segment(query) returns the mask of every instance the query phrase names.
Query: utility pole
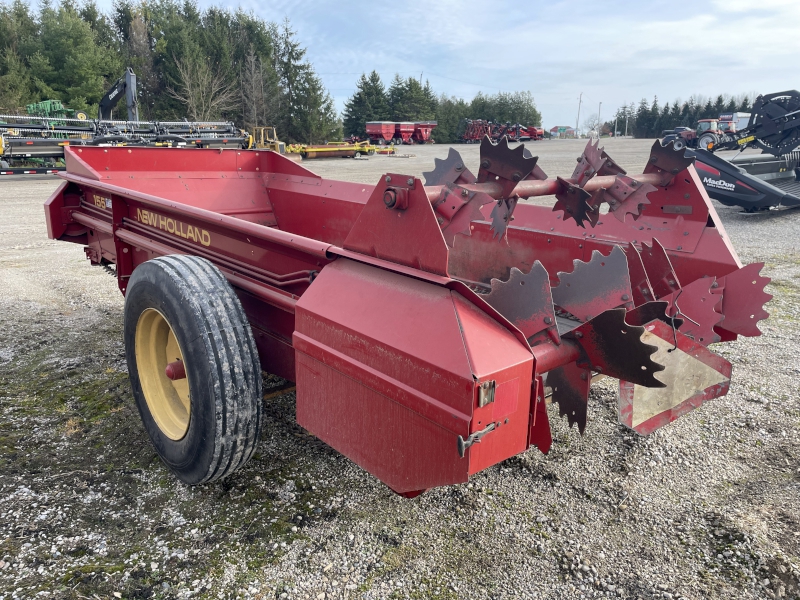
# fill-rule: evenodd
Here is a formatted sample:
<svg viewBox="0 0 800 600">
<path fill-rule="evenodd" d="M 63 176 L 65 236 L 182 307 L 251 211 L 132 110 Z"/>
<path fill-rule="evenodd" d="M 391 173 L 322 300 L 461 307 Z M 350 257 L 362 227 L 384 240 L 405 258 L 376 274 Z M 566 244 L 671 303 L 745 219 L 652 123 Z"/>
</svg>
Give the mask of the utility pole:
<svg viewBox="0 0 800 600">
<path fill-rule="evenodd" d="M 602 132 L 602 123 L 601 114 L 602 102 L 599 102 L 598 117 L 598 137 L 600 137 Z"/>
<path fill-rule="evenodd" d="M 624 137 L 627 137 L 628 116 L 628 107 L 626 103 L 625 108 L 625 132 Z"/>
<path fill-rule="evenodd" d="M 578 135 L 579 128 L 578 130 L 579 124 L 580 112 L 582 100 L 582 93 L 581 91 L 579 98 L 579 103 L 578 112 L 576 120 L 576 124 L 575 133 L 576 137 L 580 137 Z"/>
<path fill-rule="evenodd" d="M 614 129 L 613 133 L 613 137 L 616 138 L 617 136 L 617 116 L 615 116 Z"/>
</svg>

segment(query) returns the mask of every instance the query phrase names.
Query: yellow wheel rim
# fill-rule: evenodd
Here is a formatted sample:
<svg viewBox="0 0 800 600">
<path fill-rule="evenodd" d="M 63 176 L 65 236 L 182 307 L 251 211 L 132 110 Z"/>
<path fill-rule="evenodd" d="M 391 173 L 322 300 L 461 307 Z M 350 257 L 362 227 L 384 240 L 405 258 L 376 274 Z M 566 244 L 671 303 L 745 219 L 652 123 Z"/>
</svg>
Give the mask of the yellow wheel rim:
<svg viewBox="0 0 800 600">
<path fill-rule="evenodd" d="M 167 365 L 177 360 L 183 361 L 183 354 L 171 326 L 165 317 L 158 310 L 150 308 L 142 312 L 137 323 L 135 338 L 135 352 L 139 378 L 147 405 L 154 420 L 164 435 L 173 440 L 181 440 L 188 430 L 191 409 L 188 377 L 174 381 L 168 378 L 165 372 Z"/>
</svg>

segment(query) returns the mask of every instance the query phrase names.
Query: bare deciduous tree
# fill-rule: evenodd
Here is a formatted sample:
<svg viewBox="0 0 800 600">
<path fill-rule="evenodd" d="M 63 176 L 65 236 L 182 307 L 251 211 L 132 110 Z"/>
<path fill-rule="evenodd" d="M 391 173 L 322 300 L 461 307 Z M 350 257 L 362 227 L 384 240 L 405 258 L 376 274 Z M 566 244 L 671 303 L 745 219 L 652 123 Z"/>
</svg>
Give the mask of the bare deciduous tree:
<svg viewBox="0 0 800 600">
<path fill-rule="evenodd" d="M 262 61 L 256 54 L 252 46 L 250 46 L 241 66 L 239 86 L 241 94 L 241 108 L 245 128 L 250 128 L 261 125 L 268 125 L 272 123 L 277 115 L 277 100 L 279 93 L 277 86 L 270 78 L 263 65 Z"/>
<path fill-rule="evenodd" d="M 225 75 L 214 68 L 206 61 L 190 57 L 184 57 L 180 59 L 174 58 L 178 74 L 175 86 L 167 85 L 168 94 L 185 105 L 191 119 L 198 121 L 208 121 L 220 117 L 223 112 L 233 109 L 236 105 L 237 96 L 235 88 Z"/>
<path fill-rule="evenodd" d="M 584 128 L 588 131 L 594 130 L 595 131 L 599 131 L 600 122 L 597 113 L 592 113 L 584 122 Z"/>
</svg>

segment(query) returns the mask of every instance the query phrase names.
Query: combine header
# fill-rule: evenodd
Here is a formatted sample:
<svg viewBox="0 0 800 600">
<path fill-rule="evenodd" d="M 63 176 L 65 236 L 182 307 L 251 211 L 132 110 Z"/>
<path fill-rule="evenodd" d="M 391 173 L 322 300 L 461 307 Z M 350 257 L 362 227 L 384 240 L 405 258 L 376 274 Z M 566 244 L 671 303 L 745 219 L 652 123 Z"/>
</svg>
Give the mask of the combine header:
<svg viewBox="0 0 800 600">
<path fill-rule="evenodd" d="M 262 402 L 261 368 L 297 382 L 297 422 L 403 495 L 412 497 L 431 487 L 466 482 L 469 476 L 534 446 L 546 453 L 552 444 L 545 399 L 548 388 L 561 415 L 584 432 L 592 377 L 599 373 L 619 380 L 619 420 L 644 435 L 729 390 L 731 364 L 708 348 L 709 343 L 756 335 L 768 299 L 760 264 L 741 265 L 689 158 L 656 142 L 642 174 L 628 175 L 597 145 L 588 144 L 571 178 L 548 178 L 527 149 L 483 139 L 476 175 L 454 149 L 422 179 L 388 172 L 374 186 L 323 179 L 278 154 L 227 150 L 158 150 L 146 148 L 66 148 L 66 179 L 45 205 L 50 238 L 81 243 L 93 264 L 115 264 L 119 287 L 125 296 L 125 343 L 131 383 L 144 425 L 162 459 L 181 480 L 192 485 L 225 477 L 247 461 L 258 445 Z M 556 195 L 554 209 L 522 202 L 526 197 Z"/>
<path fill-rule="evenodd" d="M 696 165 L 709 196 L 728 206 L 738 206 L 751 213 L 778 207 L 787 208 L 800 207 L 800 91 L 791 90 L 783 92 L 760 96 L 754 102 L 749 124 L 742 129 L 730 128 L 700 137 L 696 150 L 687 149 L 685 154 L 696 159 Z M 677 149 L 683 145 L 682 138 L 670 134 L 664 137 L 664 143 L 672 141 Z M 739 154 L 728 160 L 713 153 L 725 150 L 739 150 Z M 741 154 L 747 147 L 760 149 L 762 154 Z"/>
</svg>

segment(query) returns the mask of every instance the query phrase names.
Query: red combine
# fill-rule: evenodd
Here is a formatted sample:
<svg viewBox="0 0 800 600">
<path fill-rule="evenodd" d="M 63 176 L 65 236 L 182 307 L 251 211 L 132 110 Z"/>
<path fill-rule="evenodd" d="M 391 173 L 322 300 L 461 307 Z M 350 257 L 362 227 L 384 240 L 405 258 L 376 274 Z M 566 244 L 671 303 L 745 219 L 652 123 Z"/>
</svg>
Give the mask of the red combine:
<svg viewBox="0 0 800 600">
<path fill-rule="evenodd" d="M 728 390 L 732 365 L 708 348 L 709 343 L 756 335 L 768 296 L 760 264 L 741 265 L 689 158 L 655 143 L 643 174 L 629 176 L 596 145 L 588 144 L 571 178 L 548 179 L 528 150 L 483 140 L 477 176 L 453 148 L 424 178 L 388 173 L 374 185 L 327 180 L 274 152 L 87 147 L 65 149 L 67 173 L 45 206 L 49 237 L 81 244 L 92 264 L 114 265 L 120 290 L 125 296 L 125 347 L 132 389 L 145 427 L 160 457 L 183 482 L 197 484 L 225 477 L 247 461 L 260 441 L 261 369 L 297 382 L 297 423 L 402 494 L 411 497 L 431 487 L 466 482 L 470 475 L 535 446 L 547 453 L 552 441 L 544 397 L 549 389 L 562 415 L 584 432 L 591 380 L 598 373 L 620 380 L 619 421 L 644 435 Z M 519 199 L 555 194 L 555 208 L 522 203 Z"/>
</svg>

